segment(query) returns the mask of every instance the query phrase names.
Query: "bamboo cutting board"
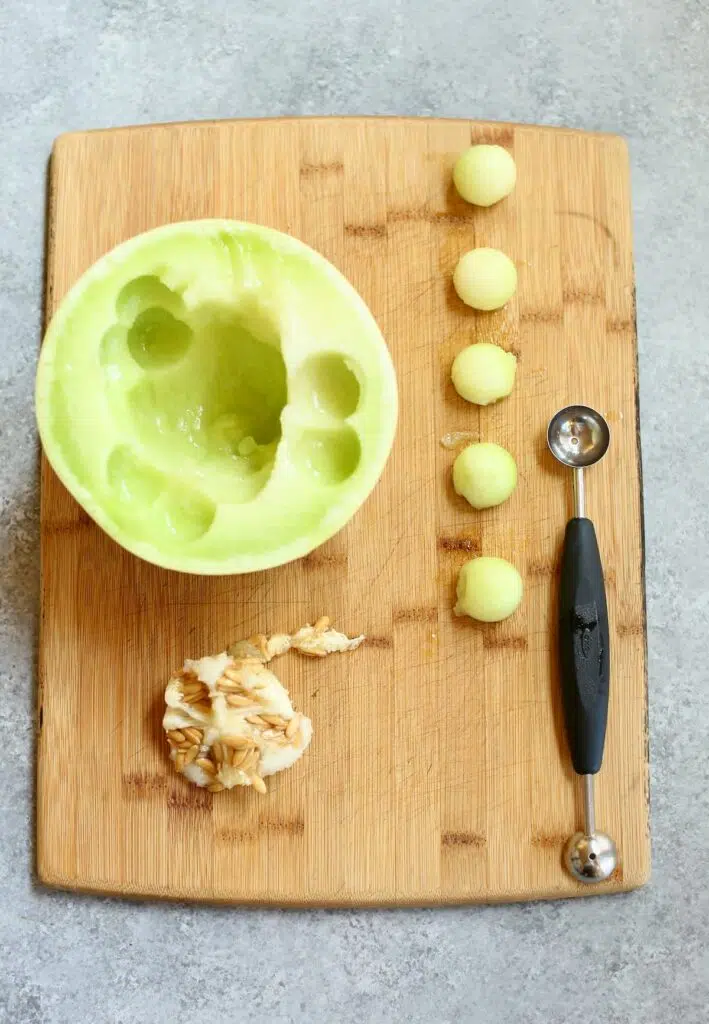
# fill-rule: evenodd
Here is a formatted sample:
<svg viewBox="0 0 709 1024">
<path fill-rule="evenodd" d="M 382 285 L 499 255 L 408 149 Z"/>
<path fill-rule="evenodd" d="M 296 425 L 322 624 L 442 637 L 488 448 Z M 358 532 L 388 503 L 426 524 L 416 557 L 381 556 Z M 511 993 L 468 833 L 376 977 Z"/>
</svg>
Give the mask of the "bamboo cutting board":
<svg viewBox="0 0 709 1024">
<path fill-rule="evenodd" d="M 620 138 L 569 131 L 462 121 L 371 119 L 310 119 L 165 125 L 68 135 L 56 141 L 51 164 L 47 278 L 47 315 L 89 264 L 123 239 L 165 222 L 208 216 L 252 220 L 291 233 L 322 252 L 350 278 L 377 317 L 397 365 L 401 411 L 397 442 L 381 483 L 347 529 L 297 564 L 245 577 L 191 578 L 140 563 L 107 538 L 77 506 L 44 463 L 42 478 L 42 616 L 39 694 L 37 870 L 46 884 L 121 894 L 290 905 L 415 904 L 569 896 L 634 888 L 648 879 L 649 864 L 643 551 L 636 396 L 636 341 L 627 153 Z M 577 401 L 596 406 L 608 416 L 613 434 L 611 453 L 589 476 L 589 500 L 606 568 L 612 639 L 612 689 L 606 758 L 597 786 L 599 825 L 617 838 L 622 861 L 616 877 L 599 889 L 582 888 L 561 870 L 562 844 L 581 821 L 581 800 L 564 744 L 553 638 L 555 573 L 570 497 L 570 477 L 545 453 L 545 424 L 558 406 Z M 316 662 L 290 654 L 276 669 L 316 728 L 312 748 L 292 770 L 272 780 L 268 797 L 241 790 L 213 796 L 192 787 L 169 769 L 161 732 L 162 692 L 172 669 L 254 631 L 293 629 L 321 614 L 370 641 L 356 653 Z M 476 513 L 454 495 L 449 480 L 454 453 L 438 442 L 451 431 L 471 431 L 507 446 L 519 461 L 520 483 L 510 502 Z M 512 559 L 525 577 L 526 599 L 513 619 L 482 628 L 451 613 L 458 566 L 479 551 Z M 490 339 L 519 355 L 517 385 L 509 400 L 480 410 L 458 399 L 449 382 L 449 366 L 460 348 L 474 340 Z M 451 273 L 462 252 L 482 244 L 502 248 L 519 266 L 519 292 L 503 313 L 475 314 L 455 298 Z M 450 187 L 453 159 L 472 141 L 497 141 L 514 152 L 519 182 L 512 197 L 485 211 L 461 202 Z"/>
</svg>

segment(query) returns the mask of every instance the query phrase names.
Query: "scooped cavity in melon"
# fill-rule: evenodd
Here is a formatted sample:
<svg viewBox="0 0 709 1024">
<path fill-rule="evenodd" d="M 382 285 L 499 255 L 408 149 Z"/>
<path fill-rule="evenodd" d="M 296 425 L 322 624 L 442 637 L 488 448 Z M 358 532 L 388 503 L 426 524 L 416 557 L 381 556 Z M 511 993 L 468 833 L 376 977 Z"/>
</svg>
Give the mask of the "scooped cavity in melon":
<svg viewBox="0 0 709 1024">
<path fill-rule="evenodd" d="M 99 260 L 68 293 L 49 327 L 40 356 L 36 394 L 38 424 L 46 455 L 66 487 L 98 523 L 125 548 L 156 564 L 197 573 L 234 573 L 266 568 L 305 555 L 344 526 L 375 486 L 391 450 L 397 418 L 397 388 L 390 355 L 371 313 L 346 279 L 320 255 L 290 236 L 256 225 L 221 219 L 171 224 L 131 239 Z"/>
</svg>

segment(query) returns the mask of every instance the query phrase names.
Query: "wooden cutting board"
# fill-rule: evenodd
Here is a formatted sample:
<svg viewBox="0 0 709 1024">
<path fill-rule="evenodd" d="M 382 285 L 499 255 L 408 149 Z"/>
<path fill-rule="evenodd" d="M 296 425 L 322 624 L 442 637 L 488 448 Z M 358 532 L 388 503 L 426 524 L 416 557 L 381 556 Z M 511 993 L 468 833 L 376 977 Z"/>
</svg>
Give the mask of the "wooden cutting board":
<svg viewBox="0 0 709 1024">
<path fill-rule="evenodd" d="M 645 640 L 634 292 L 627 152 L 618 137 L 480 122 L 361 118 L 249 121 L 151 126 L 61 136 L 51 160 L 47 276 L 47 315 L 89 264 L 125 238 L 165 222 L 213 216 L 251 220 L 289 232 L 318 249 L 349 277 L 373 310 L 393 353 L 399 379 L 401 411 L 398 438 L 383 480 L 345 531 L 301 562 L 243 577 L 198 578 L 160 570 L 123 552 L 83 513 L 44 463 L 42 478 L 42 615 L 39 694 L 37 852 L 39 877 L 50 885 L 133 895 L 296 905 L 425 904 L 583 895 L 638 887 L 649 874 Z M 610 455 L 588 478 L 590 515 L 596 520 L 606 570 L 612 635 L 612 693 L 606 758 L 597 786 L 599 824 L 616 838 L 623 861 L 615 878 L 599 889 L 582 888 L 561 870 L 562 845 L 581 820 L 581 796 L 565 749 L 554 653 L 554 598 L 560 542 L 570 505 L 570 480 L 545 451 L 545 424 L 558 406 L 580 400 L 604 411 L 614 432 Z M 370 642 L 356 653 L 315 662 L 291 654 L 277 666 L 295 701 L 314 720 L 315 742 L 298 766 L 273 780 L 267 798 L 244 790 L 211 796 L 170 771 L 160 727 L 164 682 L 183 659 L 213 652 L 254 631 L 293 629 L 321 614 Z M 452 452 L 438 442 L 450 431 L 471 431 L 509 447 L 518 460 L 521 481 L 511 500 L 497 509 L 476 513 L 451 491 Z M 524 575 L 527 595 L 517 615 L 502 624 L 480 627 L 451 613 L 458 566 L 479 551 L 512 559 Z M 473 340 L 490 339 L 519 355 L 517 385 L 510 399 L 481 410 L 458 399 L 449 382 L 449 367 L 458 350 Z M 451 273 L 462 252 L 483 245 L 503 248 L 519 266 L 519 292 L 504 312 L 477 315 L 457 301 Z M 511 150 L 518 166 L 518 185 L 512 197 L 488 210 L 471 208 L 450 187 L 453 159 L 472 141 L 498 142 Z"/>
</svg>

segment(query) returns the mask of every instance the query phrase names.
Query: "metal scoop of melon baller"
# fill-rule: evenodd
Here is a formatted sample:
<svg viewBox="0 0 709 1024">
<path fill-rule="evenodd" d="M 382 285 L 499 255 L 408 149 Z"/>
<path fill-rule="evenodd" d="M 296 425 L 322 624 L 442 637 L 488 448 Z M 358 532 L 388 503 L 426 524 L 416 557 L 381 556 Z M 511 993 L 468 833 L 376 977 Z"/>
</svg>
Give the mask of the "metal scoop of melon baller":
<svg viewBox="0 0 709 1024">
<path fill-rule="evenodd" d="M 609 426 L 600 414 L 585 406 L 573 405 L 556 412 L 549 425 L 547 435 L 548 445 L 555 458 L 574 472 L 574 517 L 567 523 L 562 559 L 559 606 L 559 639 L 561 680 L 566 732 L 574 769 L 583 779 L 585 822 L 584 830 L 572 836 L 565 849 L 565 864 L 571 874 L 582 883 L 599 883 L 610 877 L 617 865 L 617 852 L 613 838 L 595 830 L 594 777 L 601 767 L 607 720 L 609 684 L 609 631 L 603 572 L 594 527 L 585 514 L 585 487 L 584 470 L 598 462 L 606 453 L 610 440 Z"/>
</svg>

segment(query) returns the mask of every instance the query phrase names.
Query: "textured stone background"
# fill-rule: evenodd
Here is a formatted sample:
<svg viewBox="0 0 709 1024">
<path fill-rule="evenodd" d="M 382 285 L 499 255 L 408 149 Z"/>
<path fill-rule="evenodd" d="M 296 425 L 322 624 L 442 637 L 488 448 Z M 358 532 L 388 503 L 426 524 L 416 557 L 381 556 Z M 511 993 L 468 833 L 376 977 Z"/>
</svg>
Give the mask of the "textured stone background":
<svg viewBox="0 0 709 1024">
<path fill-rule="evenodd" d="M 709 342 L 709 74 L 709 8 L 701 0 L 439 0 L 439 10 L 423 0 L 115 0 L 5 0 L 0 7 L 0 583 L 0 1022 L 163 1023 L 177 1018 L 285 1022 L 483 1022 L 487 1024 L 653 1024 L 669 1020 L 692 1024 L 709 1020 L 709 903 L 705 873 L 709 867 L 709 689 L 701 655 L 709 623 L 705 516 L 709 503 Z M 37 891 L 31 881 L 32 813 L 31 748 L 38 581 L 38 513 L 32 389 L 40 327 L 45 165 L 54 136 L 66 130 L 140 122 L 307 113 L 380 113 L 477 117 L 619 131 L 629 138 L 633 162 L 648 569 L 654 871 L 652 885 L 633 895 L 571 903 L 413 912 L 282 913 L 132 904 Z"/>
</svg>

